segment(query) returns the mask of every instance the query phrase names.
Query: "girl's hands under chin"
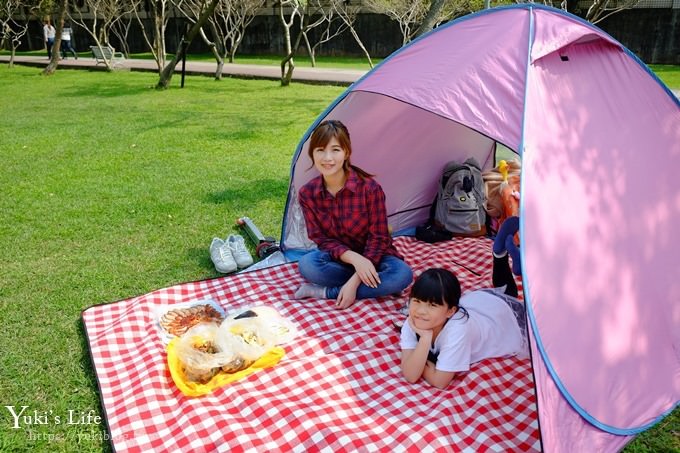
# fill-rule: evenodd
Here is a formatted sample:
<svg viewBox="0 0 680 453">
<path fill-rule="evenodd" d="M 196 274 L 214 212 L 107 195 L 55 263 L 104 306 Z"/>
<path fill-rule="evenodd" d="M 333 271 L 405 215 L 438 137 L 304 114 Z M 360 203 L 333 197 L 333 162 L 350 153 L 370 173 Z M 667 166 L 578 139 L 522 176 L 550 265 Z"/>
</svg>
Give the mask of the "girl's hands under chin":
<svg viewBox="0 0 680 453">
<path fill-rule="evenodd" d="M 433 336 L 433 332 L 432 330 L 424 329 L 417 328 L 411 316 L 410 315 L 407 319 L 407 321 L 411 328 L 416 334 L 420 336 L 421 339 L 425 338 L 429 341 L 431 341 Z"/>
</svg>

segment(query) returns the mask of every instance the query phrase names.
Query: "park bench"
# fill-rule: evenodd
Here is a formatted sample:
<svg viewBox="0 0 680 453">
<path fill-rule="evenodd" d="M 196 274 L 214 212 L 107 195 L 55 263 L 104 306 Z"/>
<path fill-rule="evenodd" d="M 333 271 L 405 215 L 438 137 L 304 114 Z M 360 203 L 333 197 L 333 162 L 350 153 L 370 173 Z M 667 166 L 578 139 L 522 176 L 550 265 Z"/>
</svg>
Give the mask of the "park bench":
<svg viewBox="0 0 680 453">
<path fill-rule="evenodd" d="M 101 63 L 106 65 L 107 61 L 111 62 L 111 67 L 114 68 L 123 66 L 125 59 L 124 55 L 120 52 L 115 52 L 115 50 L 109 46 L 90 46 L 97 65 Z"/>
</svg>

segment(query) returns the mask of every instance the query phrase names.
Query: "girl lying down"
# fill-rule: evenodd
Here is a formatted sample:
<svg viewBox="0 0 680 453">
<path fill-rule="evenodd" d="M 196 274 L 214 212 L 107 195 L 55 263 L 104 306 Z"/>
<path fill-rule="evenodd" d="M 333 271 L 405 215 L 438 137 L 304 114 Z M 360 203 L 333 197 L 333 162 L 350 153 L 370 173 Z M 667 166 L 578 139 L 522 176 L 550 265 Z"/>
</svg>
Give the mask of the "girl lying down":
<svg viewBox="0 0 680 453">
<path fill-rule="evenodd" d="M 508 235 L 515 235 L 510 222 L 506 228 L 501 228 L 494 244 L 494 260 L 493 283 L 496 288 L 472 291 L 461 298 L 461 287 L 455 275 L 446 269 L 428 269 L 417 278 L 411 290 L 408 317 L 401 330 L 401 370 L 407 381 L 413 384 L 422 378 L 431 385 L 442 389 L 448 386 L 457 373 L 467 372 L 472 364 L 487 358 L 502 357 L 515 355 L 528 356 L 528 344 L 526 338 L 526 323 L 523 303 L 516 298 L 517 290 L 509 264 L 508 256 L 504 244 Z"/>
</svg>

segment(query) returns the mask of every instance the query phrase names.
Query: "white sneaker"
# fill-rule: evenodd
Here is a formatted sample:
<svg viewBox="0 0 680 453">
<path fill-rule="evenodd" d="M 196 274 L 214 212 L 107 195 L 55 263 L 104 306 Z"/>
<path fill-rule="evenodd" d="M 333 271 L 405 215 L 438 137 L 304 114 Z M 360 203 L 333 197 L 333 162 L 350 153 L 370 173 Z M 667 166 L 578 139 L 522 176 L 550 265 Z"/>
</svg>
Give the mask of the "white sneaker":
<svg viewBox="0 0 680 453">
<path fill-rule="evenodd" d="M 210 248 L 210 255 L 217 271 L 221 273 L 229 273 L 235 271 L 237 268 L 237 264 L 228 245 L 221 238 L 213 238 Z"/>
<path fill-rule="evenodd" d="M 225 246 L 228 246 L 235 261 L 239 268 L 243 268 L 249 266 L 253 263 L 253 259 L 245 244 L 245 241 L 243 237 L 239 235 L 229 235 L 225 241 Z"/>
</svg>

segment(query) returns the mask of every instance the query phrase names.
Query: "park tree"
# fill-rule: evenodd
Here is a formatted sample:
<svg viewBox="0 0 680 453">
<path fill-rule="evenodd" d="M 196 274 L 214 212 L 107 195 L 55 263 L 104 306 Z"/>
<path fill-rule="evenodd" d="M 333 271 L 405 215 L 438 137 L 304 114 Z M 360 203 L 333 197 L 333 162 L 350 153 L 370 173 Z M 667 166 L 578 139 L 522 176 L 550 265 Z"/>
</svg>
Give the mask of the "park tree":
<svg viewBox="0 0 680 453">
<path fill-rule="evenodd" d="M 424 16 L 421 21 L 419 26 L 415 33 L 414 37 L 417 37 L 432 30 L 441 23 L 452 19 L 481 9 L 490 7 L 490 0 L 431 0 Z M 509 0 L 503 0 L 499 3 L 509 3 Z"/>
<path fill-rule="evenodd" d="M 221 0 L 210 0 L 204 3 L 201 12 L 196 22 L 191 25 L 182 42 L 178 43 L 178 48 L 172 59 L 160 72 L 160 76 L 156 88 L 160 89 L 164 89 L 168 88 L 178 62 L 184 59 L 188 48 L 191 43 L 199 33 L 201 29 L 207 22 L 209 17 L 214 14 L 217 3 Z"/>
<path fill-rule="evenodd" d="M 426 0 L 366 0 L 365 4 L 373 12 L 386 15 L 397 22 L 402 35 L 402 45 L 406 44 L 414 37 L 419 25 L 427 12 Z"/>
<path fill-rule="evenodd" d="M 543 0 L 544 4 L 555 7 L 579 16 L 594 24 L 598 23 L 610 16 L 624 10 L 634 8 L 641 0 L 591 0 L 587 3 L 582 3 L 576 0 Z M 525 3 L 525 1 L 517 0 L 517 3 Z"/>
<path fill-rule="evenodd" d="M 281 85 L 286 86 L 290 84 L 295 66 L 294 57 L 295 51 L 300 43 L 301 36 L 300 32 L 294 44 L 292 38 L 292 29 L 297 20 L 302 23 L 304 12 L 304 5 L 301 0 L 280 0 L 278 6 L 279 17 L 283 28 L 285 50 L 286 54 L 280 63 L 281 71 Z"/>
<path fill-rule="evenodd" d="M 21 44 L 21 40 L 26 34 L 28 30 L 28 16 L 25 21 L 20 22 L 16 19 L 23 8 L 27 6 L 23 0 L 0 0 L 0 4 L 2 8 L 0 11 L 0 48 L 9 48 L 11 52 L 8 66 L 13 68 L 15 54 L 17 47 Z"/>
<path fill-rule="evenodd" d="M 68 0 L 58 0 L 54 3 L 53 7 L 56 13 L 55 25 L 56 32 L 52 55 L 50 61 L 43 71 L 43 75 L 52 75 L 56 71 L 60 57 L 61 37 L 64 26 L 65 19 L 68 11 Z"/>
<path fill-rule="evenodd" d="M 319 46 L 342 34 L 348 27 L 348 26 L 340 17 L 334 8 L 323 5 L 320 0 L 308 0 L 306 15 L 309 17 L 316 16 L 317 18 L 313 26 L 302 29 L 301 32 L 311 63 L 312 67 L 316 67 L 316 52 Z M 319 28 L 316 39 L 311 39 L 310 34 L 311 28 Z"/>
<path fill-rule="evenodd" d="M 353 38 L 364 54 L 368 61 L 370 68 L 374 67 L 369 53 L 359 36 L 354 25 L 361 7 L 356 5 L 351 5 L 351 2 L 344 0 L 330 0 L 330 6 L 346 26 Z"/>
<path fill-rule="evenodd" d="M 166 65 L 166 47 L 165 34 L 170 15 L 171 0 L 146 0 L 142 2 L 145 7 L 146 16 L 152 18 L 152 30 L 148 30 L 143 19 L 140 15 L 140 8 L 135 8 L 133 12 L 141 31 L 144 40 L 150 50 L 158 68 L 159 74 L 161 73 Z"/>
<path fill-rule="evenodd" d="M 128 59 L 130 55 L 130 46 L 128 36 L 135 17 L 135 13 L 141 6 L 143 0 L 127 0 L 134 3 L 130 5 L 129 12 L 123 15 L 116 21 L 111 24 L 110 32 L 116 37 L 120 46 L 120 50 Z"/>
<path fill-rule="evenodd" d="M 585 19 L 594 24 L 596 24 L 608 17 L 623 10 L 633 8 L 638 4 L 640 0 L 619 0 L 615 1 L 607 0 L 594 0 L 592 4 L 588 8 L 585 17 Z"/>
<path fill-rule="evenodd" d="M 484 0 L 367 0 L 368 7 L 374 12 L 386 15 L 397 22 L 402 33 L 402 44 L 406 44 L 416 37 L 428 32 L 442 23 L 462 15 L 482 9 L 484 5 Z"/>
<path fill-rule="evenodd" d="M 225 60 L 233 63 L 238 48 L 245 34 L 247 28 L 253 20 L 258 10 L 265 4 L 265 0 L 220 0 L 217 4 L 213 14 L 208 19 L 206 25 L 199 30 L 200 36 L 210 49 L 216 59 L 217 65 L 215 76 L 215 80 L 221 80 Z M 202 0 L 174 0 L 175 5 L 185 18 L 193 24 L 198 20 L 203 4 Z M 210 32 L 210 37 L 205 31 L 206 27 Z"/>
<path fill-rule="evenodd" d="M 138 7 L 140 2 L 135 0 L 130 1 L 108 0 L 79 0 L 83 7 L 78 7 L 74 4 L 67 13 L 70 20 L 88 33 L 97 47 L 101 48 L 110 46 L 109 36 L 115 24 L 131 14 L 134 9 Z M 103 58 L 108 71 L 113 69 L 112 59 Z M 87 21 L 83 13 L 84 9 L 87 13 Z"/>
<path fill-rule="evenodd" d="M 258 10 L 265 5 L 265 0 L 224 0 L 219 2 L 212 17 L 209 20 L 209 26 L 214 40 L 220 39 L 222 50 L 221 54 L 223 58 L 228 58 L 229 63 L 233 63 L 235 59 L 235 55 L 245 35 L 247 27 L 252 23 Z"/>
<path fill-rule="evenodd" d="M 284 42 L 286 54 L 281 61 L 281 86 L 287 86 L 290 84 L 295 66 L 294 56 L 301 43 L 303 38 L 309 40 L 309 34 L 313 29 L 326 22 L 327 12 L 325 12 L 319 0 L 281 0 L 279 3 L 279 16 L 284 32 Z M 291 36 L 296 23 L 298 27 L 295 39 Z"/>
<path fill-rule="evenodd" d="M 416 37 L 428 32 L 432 30 L 436 25 L 438 20 L 441 15 L 442 11 L 447 0 L 431 0 L 429 7 L 426 12 L 418 28 L 415 33 Z"/>
</svg>

